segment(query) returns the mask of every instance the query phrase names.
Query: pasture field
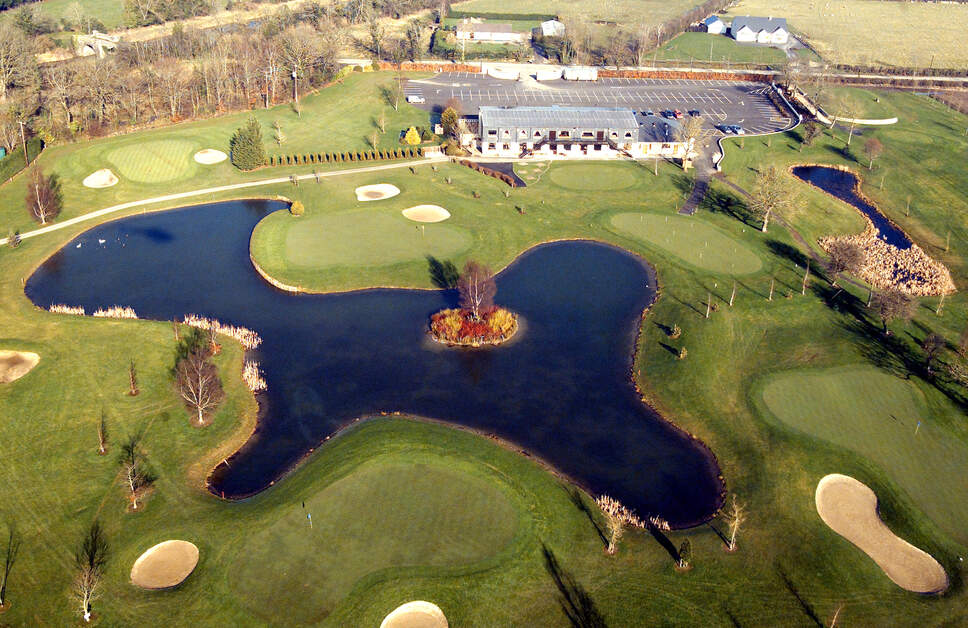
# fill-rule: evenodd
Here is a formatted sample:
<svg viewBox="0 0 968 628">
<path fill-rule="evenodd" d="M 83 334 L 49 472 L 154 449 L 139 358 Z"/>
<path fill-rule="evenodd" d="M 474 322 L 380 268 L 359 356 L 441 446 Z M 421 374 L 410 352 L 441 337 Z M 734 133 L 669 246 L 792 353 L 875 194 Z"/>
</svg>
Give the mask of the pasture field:
<svg viewBox="0 0 968 628">
<path fill-rule="evenodd" d="M 451 7 L 454 11 L 475 12 L 538 14 L 556 15 L 563 19 L 580 18 L 587 21 L 607 21 L 629 26 L 640 24 L 651 25 L 661 23 L 690 9 L 697 4 L 689 0 L 618 0 L 606 3 L 581 0 L 470 0 L 466 2 L 455 3 Z"/>
<path fill-rule="evenodd" d="M 955 344 L 968 316 L 963 290 L 948 298 L 940 316 L 934 299 L 924 299 L 912 323 L 894 322 L 891 343 L 882 341 L 864 287 L 845 282 L 838 293 L 816 268 L 806 296 L 799 294 L 804 245 L 775 220 L 764 235 L 734 188 L 714 179 L 707 201 L 692 219 L 674 214 L 693 181 L 672 165 L 602 164 L 602 177 L 631 180 L 624 189 L 584 191 L 565 188 L 549 175 L 575 167 L 595 178 L 597 164 L 551 164 L 536 184 L 506 193 L 506 184 L 455 165 L 430 166 L 259 188 L 258 196 L 282 195 L 305 202 L 306 214 L 296 219 L 283 210 L 264 219 L 289 224 L 358 210 L 382 216 L 420 202 L 439 203 L 454 214 L 442 224 L 467 232 L 470 246 L 452 259 L 459 265 L 471 257 L 499 269 L 536 242 L 577 236 L 610 242 L 643 256 L 657 268 L 661 296 L 644 317 L 631 374 L 652 405 L 715 451 L 729 490 L 751 511 L 734 554 L 722 551 L 723 521 L 667 535 L 673 548 L 689 538 L 694 556 L 692 571 L 678 573 L 667 550 L 648 533 L 627 532 L 616 556 L 606 556 L 597 530 L 602 516 L 572 486 L 529 459 L 469 432 L 400 417 L 362 422 L 320 448 L 271 489 L 241 503 L 225 503 L 202 490 L 205 474 L 248 437 L 256 419 L 256 403 L 240 382 L 241 350 L 227 340 L 218 360 L 228 399 L 208 429 L 192 428 L 172 389 L 169 371 L 176 341 L 167 322 L 103 320 L 42 313 L 23 296 L 21 278 L 85 227 L 77 225 L 0 250 L 0 346 L 40 353 L 36 369 L 0 392 L 0 522 L 15 521 L 24 543 L 7 590 L 11 604 L 0 621 L 14 625 L 71 625 L 79 616 L 68 597 L 74 548 L 86 525 L 97 516 L 105 526 L 110 546 L 104 593 L 94 606 L 99 625 L 377 625 L 389 610 L 413 598 L 433 601 L 459 626 L 529 625 L 568 626 L 562 596 L 578 596 L 609 625 L 825 625 L 842 604 L 841 622 L 852 625 L 959 625 L 968 622 L 963 562 L 968 546 L 952 529 L 951 484 L 921 489 L 919 460 L 935 457 L 955 481 L 967 449 L 964 394 L 926 376 L 918 343 L 932 330 Z M 931 254 L 948 263 L 960 287 L 965 285 L 968 236 L 963 185 L 966 118 L 924 97 L 886 92 L 880 96 L 902 118 L 898 126 L 863 132 L 884 142 L 885 152 L 869 173 L 854 157 L 863 135 L 845 153 L 843 131 L 829 130 L 800 153 L 797 134 L 728 141 L 723 175 L 735 185 L 749 189 L 759 167 L 807 162 L 851 165 L 864 179 L 864 192 Z M 880 514 L 893 531 L 937 557 L 955 585 L 941 597 L 914 596 L 894 586 L 868 557 L 823 525 L 813 504 L 816 482 L 831 471 L 850 475 L 870 486 L 880 498 Z M 740 277 L 690 264 L 640 233 L 634 237 L 615 229 L 615 216 L 634 215 L 691 222 L 753 252 L 763 267 Z M 169 537 L 198 544 L 202 560 L 188 581 L 172 591 L 150 593 L 129 585 L 128 570 L 141 551 Z M 380 285 L 431 287 L 426 261 L 417 249 L 408 260 L 373 266 L 347 263 L 315 273 L 316 289 L 337 290 Z M 785 219 L 811 248 L 820 235 L 860 231 L 863 223 L 854 210 L 803 185 L 806 207 Z M 138 430 L 157 481 L 140 514 L 127 513 L 116 454 L 124 437 Z M 54 147 L 44 165 L 68 173 L 71 155 L 96 145 L 110 150 L 130 141 L 187 137 L 211 122 L 69 147 Z M 192 178 L 126 187 L 127 195 L 247 179 L 218 166 Z M 922 414 L 925 428 L 944 429 L 946 438 L 927 437 L 904 445 L 902 427 L 879 430 L 884 414 Z M 807 407 L 846 417 L 839 426 L 824 417 L 774 413 L 775 399 L 800 394 Z M 382 181 L 400 186 L 399 197 L 357 205 L 353 189 Z M 23 213 L 21 179 L 0 189 L 4 219 Z M 106 204 L 94 192 L 65 195 L 67 216 Z M 102 409 L 108 417 L 111 451 L 98 457 L 96 425 Z M 141 395 L 127 396 L 127 360 L 137 359 Z M 249 178 L 308 171 L 302 168 L 262 170 Z M 843 443 L 852 428 L 871 442 Z M 688 357 L 677 360 L 668 343 L 688 348 Z M 255 237 L 251 250 L 262 264 L 266 253 Z M 705 319 L 705 303 L 711 294 L 716 309 Z M 777 283 L 773 302 L 766 299 L 771 279 Z M 669 340 L 671 326 L 681 326 L 681 338 Z M 229 191 L 204 201 L 240 197 Z M 947 348 L 941 362 L 959 359 Z M 727 305 L 735 279 L 737 300 Z"/>
<path fill-rule="evenodd" d="M 742 44 L 727 36 L 707 33 L 686 32 L 675 37 L 659 49 L 656 58 L 666 60 L 696 61 L 738 63 L 775 64 L 783 63 L 786 57 L 785 53 L 779 49 L 765 46 Z"/>
<path fill-rule="evenodd" d="M 836 64 L 874 65 L 919 68 L 928 67 L 962 69 L 968 64 L 968 49 L 964 44 L 963 25 L 968 18 L 968 6 L 958 3 L 908 2 L 884 2 L 877 0 L 807 0 L 799 2 L 786 2 L 779 0 L 742 0 L 728 10 L 732 17 L 746 15 L 783 16 L 794 33 L 803 35 L 825 61 Z"/>
</svg>

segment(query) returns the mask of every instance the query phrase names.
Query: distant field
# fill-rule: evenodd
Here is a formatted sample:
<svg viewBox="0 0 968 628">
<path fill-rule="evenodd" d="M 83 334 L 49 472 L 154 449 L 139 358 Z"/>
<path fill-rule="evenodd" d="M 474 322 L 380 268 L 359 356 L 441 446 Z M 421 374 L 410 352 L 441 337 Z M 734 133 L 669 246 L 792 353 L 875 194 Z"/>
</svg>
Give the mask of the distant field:
<svg viewBox="0 0 968 628">
<path fill-rule="evenodd" d="M 964 43 L 964 25 L 968 19 L 968 5 L 951 3 L 930 3 L 886 2 L 875 0 L 846 0 L 828 1 L 810 0 L 793 3 L 780 0 L 742 0 L 729 11 L 733 15 L 768 15 L 785 17 L 793 30 L 806 36 L 823 58 L 833 63 L 886 65 L 909 67 L 964 68 L 968 63 L 968 47 Z"/>
<path fill-rule="evenodd" d="M 541 22 L 530 20 L 484 20 L 489 23 L 511 23 L 512 31 L 515 32 L 528 33 L 534 28 L 539 26 Z M 442 23 L 446 26 L 455 26 L 461 22 L 461 19 L 455 18 L 446 18 Z"/>
<path fill-rule="evenodd" d="M 109 29 L 114 29 L 122 25 L 124 13 L 123 0 L 45 0 L 31 5 L 44 14 L 57 21 L 59 28 L 61 19 L 71 4 L 77 1 L 87 15 L 100 21 Z M 12 9 L 1 13 L 4 18 L 17 9 Z"/>
<path fill-rule="evenodd" d="M 688 32 L 679 35 L 667 43 L 659 50 L 657 58 L 669 60 L 698 61 L 773 64 L 782 63 L 786 56 L 783 51 L 772 47 L 738 43 L 730 37 L 705 33 Z"/>
<path fill-rule="evenodd" d="M 614 0 L 608 3 L 595 1 L 577 0 L 471 0 L 451 5 L 453 10 L 506 13 L 539 14 L 553 14 L 563 17 L 579 16 L 589 20 L 600 20 L 617 22 L 630 27 L 640 24 L 656 24 L 678 15 L 699 3 L 691 0 Z"/>
</svg>

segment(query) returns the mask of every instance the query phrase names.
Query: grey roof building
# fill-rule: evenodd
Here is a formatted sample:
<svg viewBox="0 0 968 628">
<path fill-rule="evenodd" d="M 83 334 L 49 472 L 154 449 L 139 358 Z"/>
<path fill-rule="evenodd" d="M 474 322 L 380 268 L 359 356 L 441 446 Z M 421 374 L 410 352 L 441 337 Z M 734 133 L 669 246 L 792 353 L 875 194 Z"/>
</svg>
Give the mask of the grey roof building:
<svg viewBox="0 0 968 628">
<path fill-rule="evenodd" d="M 772 33 L 779 29 L 788 30 L 785 18 L 747 16 L 738 16 L 733 18 L 730 28 L 733 33 L 737 32 L 745 26 L 749 27 L 753 32 L 757 32 L 764 31 Z"/>
<path fill-rule="evenodd" d="M 543 138 L 554 141 L 595 140 L 602 141 L 609 137 L 633 138 L 638 136 L 638 125 L 633 110 L 622 108 L 560 107 L 503 107 L 481 106 L 479 112 L 480 128 L 482 140 L 487 141 L 518 140 L 538 141 Z"/>
</svg>

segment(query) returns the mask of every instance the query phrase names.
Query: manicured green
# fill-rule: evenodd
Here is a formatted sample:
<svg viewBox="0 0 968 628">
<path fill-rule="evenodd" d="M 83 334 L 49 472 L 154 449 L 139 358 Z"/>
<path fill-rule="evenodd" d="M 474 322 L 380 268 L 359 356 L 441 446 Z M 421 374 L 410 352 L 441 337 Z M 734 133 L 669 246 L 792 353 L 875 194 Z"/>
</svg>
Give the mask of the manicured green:
<svg viewBox="0 0 968 628">
<path fill-rule="evenodd" d="M 569 485 L 528 459 L 475 435 L 438 425 L 391 418 L 365 422 L 329 441 L 273 488 L 243 503 L 223 503 L 202 490 L 205 474 L 250 435 L 256 406 L 239 380 L 241 352 L 228 341 L 218 361 L 229 398 L 209 428 L 192 429 L 168 379 L 175 340 L 169 323 L 81 318 L 40 313 L 22 294 L 21 278 L 85 227 L 73 226 L 0 251 L 0 347 L 37 351 L 43 358 L 31 374 L 0 389 L 0 521 L 15 520 L 25 543 L 8 589 L 12 605 L 1 620 L 12 625 L 71 625 L 79 615 L 68 598 L 72 546 L 95 515 L 104 522 L 111 548 L 103 597 L 94 606 L 101 625 L 293 625 L 311 619 L 328 626 L 375 626 L 396 605 L 415 598 L 435 601 L 455 626 L 568 626 L 541 553 L 545 545 L 612 626 L 794 625 L 826 624 L 842 603 L 841 622 L 862 625 L 960 625 L 968 622 L 966 592 L 960 581 L 968 546 L 953 527 L 948 479 L 920 489 L 908 445 L 955 480 L 968 476 L 958 463 L 968 449 L 962 393 L 949 387 L 945 396 L 920 371 L 918 341 L 934 330 L 954 344 L 968 316 L 964 290 L 947 298 L 941 316 L 933 312 L 938 299 L 925 299 L 912 324 L 892 324 L 894 346 L 884 343 L 865 304 L 867 290 L 849 285 L 836 296 L 814 264 L 807 295 L 800 296 L 801 244 L 776 220 L 763 235 L 732 188 L 714 179 L 709 197 L 695 217 L 678 218 L 675 209 L 692 187 L 692 178 L 666 163 L 655 177 L 649 164 L 581 164 L 589 177 L 632 178 L 625 189 L 571 190 L 548 175 L 573 166 L 556 162 L 527 188 L 515 189 L 455 164 L 352 175 L 216 195 L 213 200 L 250 194 L 283 195 L 306 204 L 305 216 L 274 213 L 261 226 L 357 212 L 385 216 L 420 202 L 441 204 L 454 214 L 445 224 L 468 234 L 468 248 L 452 259 L 459 266 L 470 257 L 499 269 L 537 241 L 581 237 L 610 241 L 645 257 L 658 269 L 659 298 L 644 318 L 631 375 L 658 410 L 713 448 L 727 483 L 751 511 L 736 553 L 728 554 L 710 526 L 668 534 L 674 547 L 690 540 L 693 570 L 676 573 L 669 555 L 648 533 L 628 532 L 616 557 L 607 557 L 587 515 L 572 502 Z M 723 167 L 726 180 L 749 190 L 759 167 L 807 162 L 848 163 L 864 178 L 864 191 L 933 255 L 948 263 L 961 287 L 966 276 L 965 129 L 968 119 L 911 93 L 881 94 L 903 120 L 895 127 L 867 131 L 886 145 L 872 172 L 842 152 L 843 132 L 834 129 L 800 154 L 796 135 L 729 141 Z M 889 581 L 869 558 L 820 522 L 813 500 L 817 480 L 831 472 L 847 473 L 872 486 L 880 501 L 879 513 L 894 532 L 937 557 L 956 584 L 947 594 L 929 598 L 908 594 Z M 623 213 L 690 221 L 741 245 L 761 260 L 762 269 L 738 278 L 735 303 L 728 307 L 734 277 L 695 266 L 650 241 L 619 233 L 612 220 Z M 415 258 L 392 264 L 332 266 L 304 276 L 256 237 L 251 248 L 259 262 L 320 291 L 384 285 L 431 287 L 425 259 Z M 144 549 L 166 538 L 185 538 L 199 545 L 202 560 L 190 579 L 174 591 L 150 594 L 128 584 L 129 567 Z M 92 148 L 191 136 L 216 149 L 242 122 L 239 115 L 213 121 L 52 150 L 41 158 L 63 173 L 88 173 L 105 160 Z M 127 514 L 115 455 L 122 437 L 143 428 L 146 454 L 159 479 L 141 514 Z M 858 232 L 864 225 L 853 209 L 802 184 L 807 206 L 786 219 L 811 248 L 822 234 Z M 243 176 L 225 162 L 181 182 L 150 184 L 123 183 L 101 193 L 122 198 L 264 177 L 266 170 Z M 842 426 L 806 413 L 778 418 L 763 396 L 771 383 L 780 396 L 801 394 L 807 407 L 844 415 Z M 889 411 L 924 414 L 919 440 L 903 445 L 904 430 L 880 429 L 863 417 Z M 338 106 L 343 96 L 366 94 L 383 78 L 361 75 L 314 98 Z M 395 183 L 403 193 L 387 200 L 355 205 L 354 187 L 381 182 Z M 0 189 L 0 217 L 22 215 L 22 176 Z M 65 194 L 65 216 L 109 204 L 100 193 Z M 97 457 L 96 423 L 102 407 L 108 415 L 112 451 Z M 126 363 L 137 359 L 142 394 L 128 398 Z M 870 442 L 843 443 L 851 425 Z M 312 169 L 273 168 L 272 177 Z M 863 409 L 851 411 L 849 395 L 855 392 Z M 939 357 L 943 363 L 958 359 L 949 347 Z M 946 438 L 923 438 L 931 429 L 944 430 Z M 675 324 L 683 333 L 674 340 L 664 331 Z M 302 501 L 315 519 L 310 533 Z M 708 295 L 716 308 L 705 318 Z"/>
<path fill-rule="evenodd" d="M 141 183 L 151 183 L 168 182 L 190 178 L 194 175 L 199 165 L 193 158 L 197 143 L 186 139 L 166 139 L 122 146 L 107 152 L 105 156 L 111 167 L 120 177 Z"/>
<path fill-rule="evenodd" d="M 768 377 L 759 387 L 767 412 L 788 427 L 857 453 L 881 466 L 933 520 L 961 543 L 968 543 L 968 529 L 963 525 L 968 516 L 968 502 L 964 498 L 964 472 L 968 467 L 968 450 L 964 445 L 966 431 L 962 414 L 945 398 L 935 394 L 930 408 L 925 395 L 908 380 L 864 364 L 816 370 L 796 369 Z"/>
<path fill-rule="evenodd" d="M 620 163 L 611 163 L 597 164 L 581 163 L 573 164 L 565 163 L 553 165 L 548 175 L 549 179 L 559 186 L 571 190 L 606 191 L 621 190 L 634 186 L 637 178 L 636 173 Z"/>
<path fill-rule="evenodd" d="M 759 45 L 738 43 L 729 36 L 698 32 L 686 32 L 677 36 L 661 47 L 655 56 L 659 59 L 687 61 L 701 61 L 766 64 L 781 64 L 786 58 L 785 52 L 777 48 Z"/>
<path fill-rule="evenodd" d="M 760 258 L 747 246 L 712 226 L 681 215 L 665 215 L 634 213 L 623 213 L 612 217 L 611 222 L 619 233 L 650 243 L 670 253 L 689 265 L 718 273 L 737 274 L 747 274 L 755 272 L 763 266 Z"/>
<path fill-rule="evenodd" d="M 278 238 L 283 239 L 268 245 L 283 248 L 283 256 L 295 266 L 310 267 L 383 265 L 415 259 L 423 259 L 428 255 L 439 257 L 450 257 L 465 251 L 471 242 L 467 232 L 444 223 L 417 224 L 401 215 L 398 209 L 375 210 L 368 208 L 327 215 L 321 215 L 314 212 L 297 220 L 281 212 L 271 222 L 260 227 L 259 237 Z M 274 233 L 263 233 L 265 229 Z"/>
</svg>

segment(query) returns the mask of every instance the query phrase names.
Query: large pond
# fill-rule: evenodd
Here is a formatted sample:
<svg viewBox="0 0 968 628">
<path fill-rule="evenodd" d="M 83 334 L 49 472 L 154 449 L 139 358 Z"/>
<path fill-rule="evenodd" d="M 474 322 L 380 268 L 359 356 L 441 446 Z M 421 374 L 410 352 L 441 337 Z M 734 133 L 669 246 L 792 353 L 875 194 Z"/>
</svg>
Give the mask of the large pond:
<svg viewBox="0 0 968 628">
<path fill-rule="evenodd" d="M 855 207 L 871 220 L 883 240 L 899 249 L 907 249 L 911 247 L 912 243 L 905 233 L 898 228 L 873 205 L 857 194 L 858 178 L 850 172 L 831 167 L 817 166 L 797 166 L 792 169 L 793 174 L 799 178 L 829 193 Z"/>
<path fill-rule="evenodd" d="M 226 466 L 220 466 L 213 475 L 213 491 L 240 498 L 265 489 L 326 437 L 354 418 L 390 410 L 449 421 L 504 437 L 542 458 L 595 493 L 608 492 L 642 515 L 659 514 L 678 527 L 699 523 L 717 509 L 722 488 L 715 461 L 703 445 L 670 426 L 639 400 L 629 378 L 634 342 L 642 312 L 654 299 L 655 276 L 639 258 L 615 248 L 587 241 L 544 245 L 527 252 L 498 277 L 498 301 L 521 315 L 526 323 L 519 337 L 504 347 L 468 351 L 443 348 L 427 340 L 428 315 L 457 301 L 454 292 L 381 289 L 326 295 L 289 295 L 271 288 L 253 271 L 247 254 L 253 225 L 280 203 L 252 201 L 215 204 L 133 217 L 102 225 L 78 237 L 42 265 L 26 284 L 27 297 L 42 308 L 57 303 L 84 306 L 87 311 L 116 304 L 132 306 L 141 318 L 172 320 L 192 312 L 254 329 L 265 339 L 257 354 L 265 373 L 269 391 L 262 398 L 264 412 L 255 435 Z"/>
</svg>

